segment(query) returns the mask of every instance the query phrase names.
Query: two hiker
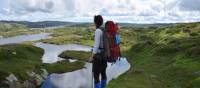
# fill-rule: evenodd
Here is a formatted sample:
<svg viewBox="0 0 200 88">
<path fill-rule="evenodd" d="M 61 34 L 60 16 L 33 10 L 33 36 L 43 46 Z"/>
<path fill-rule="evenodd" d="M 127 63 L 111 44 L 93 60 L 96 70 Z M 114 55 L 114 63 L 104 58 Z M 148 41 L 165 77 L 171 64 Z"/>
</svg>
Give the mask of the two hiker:
<svg viewBox="0 0 200 88">
<path fill-rule="evenodd" d="M 107 82 L 106 67 L 107 69 L 107 62 L 116 62 L 116 61 L 120 56 L 120 47 L 119 49 L 120 38 L 118 32 L 118 25 L 111 21 L 107 21 L 105 25 L 105 29 L 103 26 L 102 28 L 103 23 L 103 19 L 101 15 L 96 15 L 98 16 L 94 16 L 94 23 L 96 27 L 95 34 L 95 38 L 94 36 L 95 41 L 94 48 L 93 46 L 92 54 L 89 60 L 93 65 L 92 70 L 93 72 L 95 88 L 106 88 Z M 101 80 L 100 80 L 99 76 L 100 77 L 101 75 Z"/>
</svg>

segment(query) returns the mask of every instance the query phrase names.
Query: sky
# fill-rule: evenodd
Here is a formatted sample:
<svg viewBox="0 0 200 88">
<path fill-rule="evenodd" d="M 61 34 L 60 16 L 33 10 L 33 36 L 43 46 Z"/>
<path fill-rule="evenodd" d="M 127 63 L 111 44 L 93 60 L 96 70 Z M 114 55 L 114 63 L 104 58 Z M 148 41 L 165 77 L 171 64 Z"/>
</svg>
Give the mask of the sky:
<svg viewBox="0 0 200 88">
<path fill-rule="evenodd" d="M 93 22 L 93 19 L 94 15 L 98 15 L 99 14 L 103 16 L 104 20 L 112 20 L 117 22 L 128 23 L 165 23 L 188 22 L 199 22 L 200 20 L 200 0 L 0 0 L 0 20 L 26 21 L 59 21 L 82 22 Z"/>
</svg>

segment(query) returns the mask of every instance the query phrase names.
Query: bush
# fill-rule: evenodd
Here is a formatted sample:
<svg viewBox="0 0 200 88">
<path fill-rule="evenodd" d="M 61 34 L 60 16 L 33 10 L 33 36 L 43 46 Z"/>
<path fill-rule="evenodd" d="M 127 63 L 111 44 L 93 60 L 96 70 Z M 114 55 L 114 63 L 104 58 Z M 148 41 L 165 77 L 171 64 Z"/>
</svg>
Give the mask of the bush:
<svg viewBox="0 0 200 88">
<path fill-rule="evenodd" d="M 192 81 L 191 82 L 192 88 L 199 88 L 200 86 L 200 77 L 197 78 Z"/>
<path fill-rule="evenodd" d="M 177 46 L 167 45 L 157 45 L 156 49 L 154 54 L 157 55 L 165 55 L 163 56 L 168 55 L 170 55 L 175 54 L 180 51 L 182 50 Z"/>
<path fill-rule="evenodd" d="M 155 40 L 151 37 L 147 35 L 143 35 L 139 37 L 139 41 L 142 42 L 149 42 L 153 43 L 154 41 Z"/>
<path fill-rule="evenodd" d="M 198 36 L 200 34 L 196 33 L 191 33 L 188 35 L 193 36 Z"/>
<path fill-rule="evenodd" d="M 192 31 L 189 29 L 183 29 L 182 31 L 185 33 L 190 33 Z"/>
<path fill-rule="evenodd" d="M 200 46 L 198 46 L 190 48 L 187 52 L 188 55 L 192 57 L 199 57 L 200 55 Z"/>
<path fill-rule="evenodd" d="M 180 33 L 180 30 L 178 29 L 169 29 L 171 30 L 167 30 L 166 33 L 167 34 L 171 34 L 171 35 L 175 34 Z"/>
</svg>

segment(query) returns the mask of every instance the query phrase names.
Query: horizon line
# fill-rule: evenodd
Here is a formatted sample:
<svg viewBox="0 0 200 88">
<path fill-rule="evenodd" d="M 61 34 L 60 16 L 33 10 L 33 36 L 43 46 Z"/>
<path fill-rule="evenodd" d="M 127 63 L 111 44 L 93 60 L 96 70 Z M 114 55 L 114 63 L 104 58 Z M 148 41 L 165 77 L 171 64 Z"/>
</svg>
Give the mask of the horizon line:
<svg viewBox="0 0 200 88">
<path fill-rule="evenodd" d="M 40 22 L 62 22 L 77 23 L 94 23 L 90 21 L 65 21 L 59 20 L 61 21 L 57 20 L 48 20 L 34 21 L 20 20 L 0 20 L 0 22 L 6 21 L 4 22 L 8 21 L 6 22 L 31 22 L 35 23 Z M 200 21 L 183 21 L 181 22 L 182 21 L 177 22 L 179 21 L 175 22 L 168 22 L 164 21 L 166 22 L 162 21 L 164 22 L 115 22 L 118 23 L 133 24 L 174 24 L 189 23 L 199 23 Z M 106 22 L 105 20 L 104 24 Z"/>
</svg>

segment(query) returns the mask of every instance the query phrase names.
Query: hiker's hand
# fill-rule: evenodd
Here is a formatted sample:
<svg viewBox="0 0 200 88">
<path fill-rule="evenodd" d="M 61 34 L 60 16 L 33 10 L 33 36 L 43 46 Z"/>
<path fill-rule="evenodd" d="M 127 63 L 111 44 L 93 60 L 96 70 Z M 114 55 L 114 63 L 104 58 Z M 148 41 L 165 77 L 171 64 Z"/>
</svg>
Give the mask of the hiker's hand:
<svg viewBox="0 0 200 88">
<path fill-rule="evenodd" d="M 94 54 L 92 54 L 89 59 L 88 62 L 92 63 L 93 61 Z"/>
<path fill-rule="evenodd" d="M 93 61 L 93 56 L 91 56 L 88 61 L 88 62 L 92 63 Z"/>
</svg>

